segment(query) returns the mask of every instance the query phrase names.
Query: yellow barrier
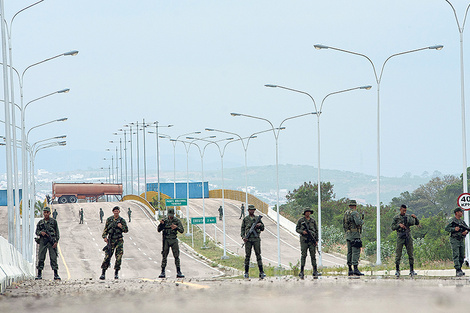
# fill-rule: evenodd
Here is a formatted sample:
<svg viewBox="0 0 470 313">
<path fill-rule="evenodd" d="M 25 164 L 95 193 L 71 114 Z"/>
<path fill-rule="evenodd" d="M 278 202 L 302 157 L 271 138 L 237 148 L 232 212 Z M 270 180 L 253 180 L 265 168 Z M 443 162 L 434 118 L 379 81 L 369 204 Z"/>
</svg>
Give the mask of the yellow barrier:
<svg viewBox="0 0 470 313">
<path fill-rule="evenodd" d="M 138 201 L 142 203 L 148 207 L 152 212 L 154 214 L 155 214 L 155 210 L 151 204 L 146 200 L 142 197 L 135 195 L 127 195 L 123 197 L 121 201 L 132 200 Z"/>
<path fill-rule="evenodd" d="M 256 197 L 250 194 L 248 194 L 248 204 L 250 204 L 254 205 L 257 209 L 265 214 L 269 213 L 268 212 L 268 204 L 262 201 Z M 235 190 L 229 190 L 225 189 L 224 192 L 224 198 L 229 199 L 236 200 L 241 202 L 245 202 L 246 197 L 246 193 L 241 191 Z M 222 189 L 218 189 L 214 190 L 210 190 L 209 193 L 209 198 L 222 198 Z"/>
<path fill-rule="evenodd" d="M 156 200 L 158 197 L 158 192 L 152 191 L 148 191 L 147 194 L 147 201 L 149 202 L 153 201 L 154 197 Z M 165 194 L 161 193 L 160 194 L 160 198 L 161 200 L 172 199 L 171 197 Z M 143 193 L 142 192 L 141 197 L 145 199 L 145 193 Z M 175 210 L 179 210 L 181 209 L 178 205 Z M 164 207 L 166 207 L 165 205 Z"/>
</svg>

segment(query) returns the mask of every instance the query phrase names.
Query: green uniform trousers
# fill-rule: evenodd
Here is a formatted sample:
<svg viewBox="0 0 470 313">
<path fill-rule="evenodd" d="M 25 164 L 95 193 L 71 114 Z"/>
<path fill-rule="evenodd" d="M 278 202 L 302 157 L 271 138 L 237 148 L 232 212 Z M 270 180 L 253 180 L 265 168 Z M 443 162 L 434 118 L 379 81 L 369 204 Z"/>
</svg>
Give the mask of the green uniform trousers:
<svg viewBox="0 0 470 313">
<path fill-rule="evenodd" d="M 301 267 L 305 266 L 307 256 L 307 252 L 311 253 L 310 254 L 312 267 L 316 267 L 317 266 L 316 261 L 316 257 L 315 250 L 316 247 L 314 243 L 315 242 L 302 240 L 300 241 L 301 253 Z"/>
<path fill-rule="evenodd" d="M 454 263 L 454 268 L 457 269 L 461 269 L 462 266 L 464 261 L 465 253 L 465 241 L 464 239 L 460 240 L 452 237 L 450 237 L 450 241 L 452 250 L 452 255 Z"/>
<path fill-rule="evenodd" d="M 161 266 L 162 268 L 166 267 L 167 263 L 167 257 L 171 248 L 173 256 L 175 260 L 175 264 L 178 269 L 180 266 L 180 258 L 179 256 L 180 254 L 178 242 L 178 239 L 174 238 L 176 239 L 165 239 L 163 242 L 162 257 L 162 261 Z"/>
<path fill-rule="evenodd" d="M 351 243 L 353 242 L 350 240 L 346 240 L 347 242 L 347 265 L 358 265 L 359 261 L 360 254 L 361 248 L 356 247 L 352 247 Z"/>
<path fill-rule="evenodd" d="M 405 238 L 397 238 L 396 252 L 395 263 L 398 267 L 400 264 L 402 255 L 403 247 L 404 245 L 406 248 L 409 259 L 409 262 L 410 266 L 414 265 L 413 246 L 413 240 L 410 236 L 407 243 Z"/>
<path fill-rule="evenodd" d="M 121 265 L 123 253 L 124 252 L 123 247 L 123 243 L 124 243 L 123 239 L 119 239 L 115 240 L 111 240 L 111 252 L 109 252 L 106 248 L 105 253 L 105 257 L 103 262 L 101 268 L 107 270 L 110 266 L 111 258 L 115 252 L 115 264 L 114 268 L 115 270 L 119 270 L 121 269 Z"/>
<path fill-rule="evenodd" d="M 53 249 L 51 244 L 49 242 L 46 244 L 41 243 L 39 247 L 38 261 L 37 268 L 39 270 L 43 270 L 46 256 L 47 250 L 49 250 L 49 255 L 51 267 L 54 270 L 58 270 L 58 266 L 57 259 L 58 256 L 57 249 Z"/>
<path fill-rule="evenodd" d="M 245 244 L 245 263 L 244 261 L 245 266 L 249 266 L 252 248 L 254 249 L 258 266 L 262 266 L 261 247 L 261 240 L 258 238 L 254 239 L 252 239 L 247 241 Z"/>
</svg>

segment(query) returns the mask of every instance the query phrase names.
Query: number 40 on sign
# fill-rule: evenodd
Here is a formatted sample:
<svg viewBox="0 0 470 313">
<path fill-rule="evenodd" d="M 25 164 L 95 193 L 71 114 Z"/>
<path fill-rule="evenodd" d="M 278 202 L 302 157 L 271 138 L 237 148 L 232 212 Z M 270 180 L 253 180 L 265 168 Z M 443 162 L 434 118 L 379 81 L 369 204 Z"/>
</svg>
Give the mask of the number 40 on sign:
<svg viewBox="0 0 470 313">
<path fill-rule="evenodd" d="M 469 209 L 470 211 L 470 193 L 462 193 L 458 198 L 458 206 L 464 210 L 468 211 Z"/>
</svg>

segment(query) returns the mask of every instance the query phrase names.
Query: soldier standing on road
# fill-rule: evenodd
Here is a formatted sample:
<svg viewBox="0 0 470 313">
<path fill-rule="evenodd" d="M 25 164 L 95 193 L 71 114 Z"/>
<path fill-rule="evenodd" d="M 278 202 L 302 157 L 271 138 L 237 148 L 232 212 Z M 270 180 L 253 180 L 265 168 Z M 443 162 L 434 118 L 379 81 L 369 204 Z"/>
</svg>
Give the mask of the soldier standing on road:
<svg viewBox="0 0 470 313">
<path fill-rule="evenodd" d="M 307 251 L 309 251 L 311 258 L 311 262 L 313 269 L 313 277 L 315 278 L 321 275 L 317 270 L 316 257 L 316 249 L 318 241 L 318 228 L 316 223 L 314 219 L 309 217 L 313 212 L 313 210 L 307 207 L 304 211 L 304 217 L 300 218 L 297 223 L 296 228 L 296 232 L 300 234 L 301 260 L 301 267 L 299 275 L 300 279 L 304 279 L 304 269 L 306 261 L 307 255 Z"/>
<path fill-rule="evenodd" d="M 58 242 L 60 238 L 59 230 L 57 222 L 54 218 L 50 218 L 51 211 L 49 207 L 45 207 L 43 210 L 43 214 L 44 218 L 39 221 L 36 227 L 36 235 L 40 237 L 35 239 L 39 244 L 39 249 L 37 269 L 38 270 L 36 280 L 42 279 L 42 271 L 44 267 L 44 263 L 46 255 L 47 250 L 49 250 L 49 254 L 50 262 L 52 268 L 54 272 L 54 280 L 61 280 L 58 274 L 58 270 L 57 255 L 58 257 L 57 248 Z"/>
<path fill-rule="evenodd" d="M 119 279 L 118 273 L 121 267 L 122 258 L 123 254 L 123 246 L 124 242 L 123 237 L 123 233 L 128 233 L 128 227 L 125 219 L 119 216 L 120 212 L 120 208 L 116 206 L 112 209 L 113 215 L 107 218 L 104 230 L 102 234 L 102 237 L 107 244 L 107 246 L 103 249 L 105 252 L 105 257 L 103 262 L 101 266 L 102 272 L 100 279 L 103 280 L 105 279 L 105 272 L 110 266 L 111 258 L 115 250 L 115 267 L 114 265 L 115 273 L 115 279 Z"/>
<path fill-rule="evenodd" d="M 83 208 L 81 208 L 79 212 L 79 215 L 80 219 L 79 224 L 83 224 L 83 214 L 84 216 Z"/>
<path fill-rule="evenodd" d="M 128 208 L 128 212 L 127 212 L 129 220 L 129 224 L 131 221 L 131 214 L 132 212 L 130 208 Z"/>
<path fill-rule="evenodd" d="M 400 264 L 403 248 L 405 246 L 408 254 L 410 267 L 410 276 L 414 276 L 418 274 L 414 270 L 413 242 L 413 239 L 410 232 L 410 226 L 419 225 L 419 221 L 415 214 L 406 214 L 407 209 L 406 205 L 402 204 L 400 208 L 400 214 L 396 215 L 393 219 L 391 226 L 392 231 L 397 231 L 397 236 L 396 255 L 395 259 L 396 271 L 395 275 L 397 278 L 400 277 Z"/>
<path fill-rule="evenodd" d="M 345 234 L 347 245 L 347 254 L 348 276 L 360 276 L 365 275 L 358 270 L 359 259 L 361 247 L 362 247 L 361 235 L 363 222 L 363 219 L 357 211 L 357 204 L 356 200 L 350 200 L 349 205 L 349 209 L 345 213 L 343 217 L 343 227 Z M 353 271 L 352 266 L 355 266 Z"/>
<path fill-rule="evenodd" d="M 55 208 L 52 214 L 54 219 L 58 219 L 57 218 L 58 213 L 57 212 Z"/>
<path fill-rule="evenodd" d="M 245 208 L 243 202 L 240 209 L 241 213 L 241 214 L 239 218 L 240 219 L 243 217 L 245 217 Z"/>
<path fill-rule="evenodd" d="M 185 278 L 181 271 L 180 265 L 179 250 L 177 235 L 178 232 L 183 233 L 184 229 L 183 225 L 179 219 L 175 216 L 175 212 L 174 208 L 168 208 L 168 216 L 160 221 L 160 223 L 157 228 L 158 232 L 162 232 L 163 239 L 162 242 L 162 260 L 161 267 L 162 271 L 158 278 L 166 278 L 165 270 L 167 263 L 167 257 L 171 247 L 176 266 L 177 272 L 177 278 Z"/>
<path fill-rule="evenodd" d="M 223 213 L 223 208 L 221 205 L 218 210 L 219 214 L 219 220 L 222 221 L 223 215 L 224 211 Z"/>
<path fill-rule="evenodd" d="M 454 267 L 456 270 L 456 276 L 461 277 L 465 275 L 461 268 L 464 262 L 465 254 L 465 237 L 468 233 L 468 227 L 464 220 L 460 219 L 463 215 L 463 211 L 460 207 L 455 209 L 454 210 L 454 216 L 451 220 L 449 224 L 445 228 L 445 230 L 450 233 L 450 242 L 452 250 L 452 255 L 454 263 Z"/>
<path fill-rule="evenodd" d="M 266 277 L 266 274 L 264 273 L 261 254 L 261 242 L 260 235 L 261 231 L 264 231 L 264 225 L 260 218 L 254 229 L 255 234 L 251 233 L 250 235 L 249 233 L 252 226 L 257 220 L 257 218 L 254 214 L 255 210 L 256 210 L 254 205 L 248 205 L 248 211 L 249 215 L 244 218 L 241 225 L 241 236 L 244 242 L 245 246 L 245 270 L 244 277 L 249 279 L 249 269 L 252 246 L 254 250 L 256 257 L 259 270 L 259 277 L 262 278 Z"/>
<path fill-rule="evenodd" d="M 100 209 L 99 215 L 100 217 L 100 222 L 103 223 L 104 212 L 103 211 L 101 207 Z"/>
</svg>

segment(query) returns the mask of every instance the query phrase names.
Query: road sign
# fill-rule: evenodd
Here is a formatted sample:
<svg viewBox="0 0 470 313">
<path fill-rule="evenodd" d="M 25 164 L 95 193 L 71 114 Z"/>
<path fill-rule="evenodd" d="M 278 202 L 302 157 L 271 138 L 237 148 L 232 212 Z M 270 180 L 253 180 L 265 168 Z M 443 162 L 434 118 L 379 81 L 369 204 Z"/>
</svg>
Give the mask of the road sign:
<svg viewBox="0 0 470 313">
<path fill-rule="evenodd" d="M 187 199 L 166 199 L 165 202 L 166 206 L 187 206 Z"/>
<path fill-rule="evenodd" d="M 463 194 L 459 195 L 457 202 L 459 207 L 466 211 L 470 210 L 470 193 L 461 193 Z"/>
<path fill-rule="evenodd" d="M 195 225 L 198 224 L 203 224 L 203 217 L 193 217 L 195 218 L 191 218 L 191 224 Z M 216 217 L 205 217 L 205 224 L 215 224 L 217 221 Z"/>
</svg>

